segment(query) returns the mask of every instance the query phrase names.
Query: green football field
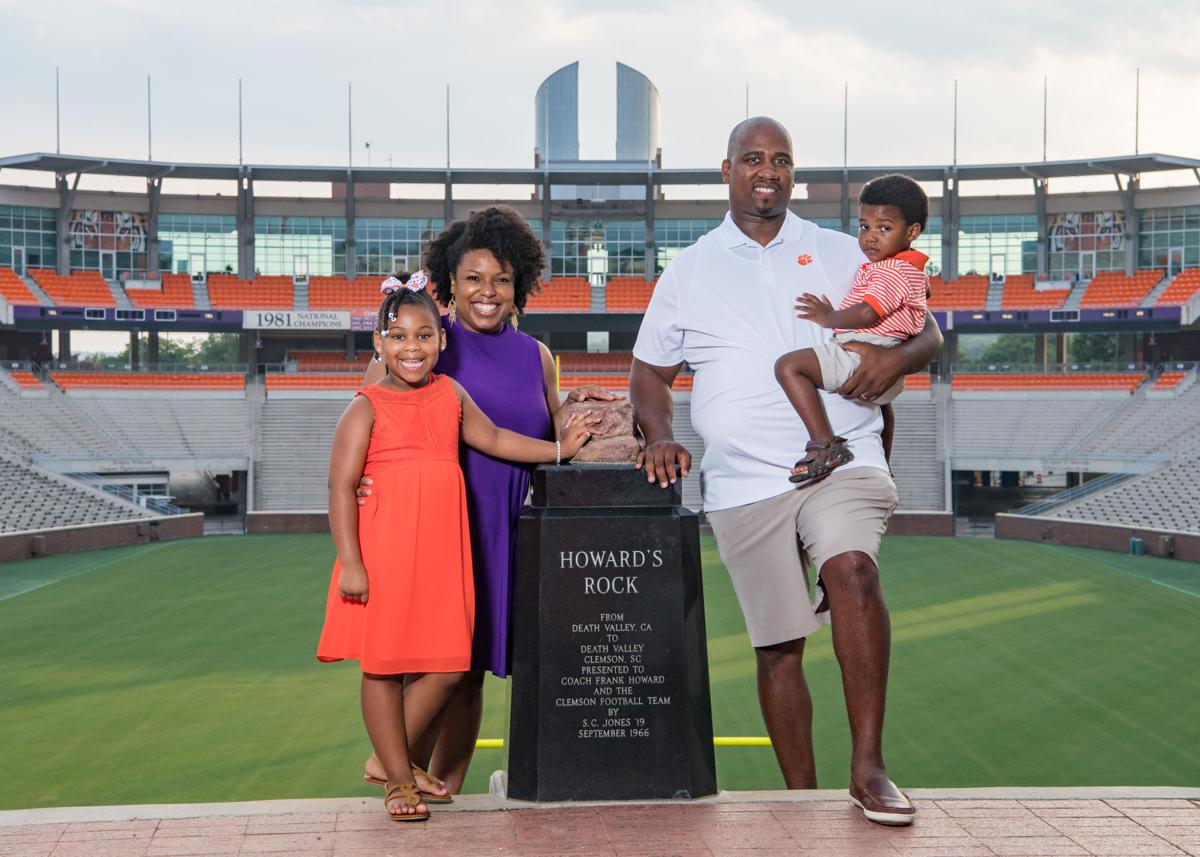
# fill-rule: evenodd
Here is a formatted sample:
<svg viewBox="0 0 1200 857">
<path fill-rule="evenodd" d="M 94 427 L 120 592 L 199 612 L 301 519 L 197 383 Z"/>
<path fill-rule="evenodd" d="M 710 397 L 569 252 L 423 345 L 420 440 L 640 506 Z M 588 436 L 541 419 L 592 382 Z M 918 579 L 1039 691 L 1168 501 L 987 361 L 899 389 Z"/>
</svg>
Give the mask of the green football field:
<svg viewBox="0 0 1200 857">
<path fill-rule="evenodd" d="M 359 718 L 354 664 L 321 665 L 313 659 L 333 552 L 326 536 L 240 536 L 162 543 L 0 565 L 0 807 L 216 801 L 374 794 L 359 778 L 369 747 Z M 1093 551 L 981 539 L 888 538 L 881 558 L 895 634 L 886 744 L 890 771 L 905 787 L 1144 785 L 1196 785 L 1200 776 L 1200 565 Z M 754 661 L 736 602 L 710 538 L 704 537 L 704 573 L 715 728 L 721 736 L 764 736 L 755 693 Z M 807 660 L 816 706 L 815 734 L 822 787 L 846 785 L 849 744 L 836 661 L 827 629 L 811 639 Z M 725 789 L 768 789 L 782 786 L 770 748 L 717 750 L 719 785 Z M 483 737 L 504 737 L 505 683 L 489 679 Z M 489 772 L 504 765 L 502 749 L 478 751 L 467 790 L 484 790 Z"/>
</svg>

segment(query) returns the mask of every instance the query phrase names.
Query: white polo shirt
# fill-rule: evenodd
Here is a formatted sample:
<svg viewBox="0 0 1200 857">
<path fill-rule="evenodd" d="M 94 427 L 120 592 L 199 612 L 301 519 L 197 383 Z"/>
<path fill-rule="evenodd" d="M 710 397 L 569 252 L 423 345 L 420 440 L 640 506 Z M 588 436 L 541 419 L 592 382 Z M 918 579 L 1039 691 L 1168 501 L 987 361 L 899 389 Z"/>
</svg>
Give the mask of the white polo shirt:
<svg viewBox="0 0 1200 857">
<path fill-rule="evenodd" d="M 657 284 L 632 351 L 637 359 L 656 366 L 673 366 L 685 361 L 696 371 L 691 401 L 691 421 L 707 447 L 700 468 L 704 509 L 714 511 L 764 500 L 793 490 L 788 472 L 803 455 L 808 436 L 804 426 L 776 380 L 773 365 L 782 354 L 831 341 L 832 331 L 796 317 L 794 299 L 805 292 L 827 296 L 835 307 L 842 303 L 864 258 L 854 238 L 810 223 L 789 212 L 777 237 L 765 247 L 743 234 L 728 213 L 722 224 L 672 259 Z M 834 433 L 846 437 L 856 458 L 844 467 L 887 467 L 881 444 L 882 417 L 878 406 L 820 392 Z"/>
</svg>

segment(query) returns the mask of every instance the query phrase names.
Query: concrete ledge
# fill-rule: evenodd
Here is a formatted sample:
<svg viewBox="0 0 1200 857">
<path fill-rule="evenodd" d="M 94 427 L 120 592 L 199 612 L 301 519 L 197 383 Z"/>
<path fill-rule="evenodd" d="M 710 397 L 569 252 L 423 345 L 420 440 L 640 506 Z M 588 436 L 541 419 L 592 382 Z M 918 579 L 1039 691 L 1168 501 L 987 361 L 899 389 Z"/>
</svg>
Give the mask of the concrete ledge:
<svg viewBox="0 0 1200 857">
<path fill-rule="evenodd" d="M 113 547 L 202 536 L 204 515 L 199 512 L 185 515 L 139 518 L 119 521 L 0 534 L 0 563 L 25 559 Z"/>
<path fill-rule="evenodd" d="M 1023 540 L 1092 548 L 1128 554 L 1130 539 L 1135 537 L 1143 540 L 1146 554 L 1195 562 L 1200 561 L 1200 534 L 1179 532 L 1091 521 L 1000 513 L 995 516 L 995 538 L 1001 539 Z"/>
<path fill-rule="evenodd" d="M 212 817 L 290 815 L 320 813 L 381 812 L 382 797 L 303 799 L 210 803 L 59 807 L 0 811 L 0 827 L 37 824 L 56 824 Z M 485 794 L 456 795 L 454 804 L 435 806 L 437 813 L 569 809 L 583 807 L 728 805 L 751 804 L 792 804 L 846 802 L 846 792 L 842 790 L 817 790 L 722 792 L 712 797 L 686 801 L 609 801 L 537 803 L 517 801 Z M 1200 787 L 1107 787 L 1003 787 L 952 789 L 904 789 L 915 801 L 969 801 L 1200 800 Z"/>
<path fill-rule="evenodd" d="M 290 533 L 329 533 L 328 512 L 325 510 L 298 510 L 296 511 L 274 511 L 248 512 L 245 518 L 245 532 L 249 534 Z"/>
<path fill-rule="evenodd" d="M 925 511 L 896 511 L 890 518 L 886 532 L 890 536 L 928 536 L 951 537 L 955 535 L 954 515 L 949 512 Z"/>
</svg>

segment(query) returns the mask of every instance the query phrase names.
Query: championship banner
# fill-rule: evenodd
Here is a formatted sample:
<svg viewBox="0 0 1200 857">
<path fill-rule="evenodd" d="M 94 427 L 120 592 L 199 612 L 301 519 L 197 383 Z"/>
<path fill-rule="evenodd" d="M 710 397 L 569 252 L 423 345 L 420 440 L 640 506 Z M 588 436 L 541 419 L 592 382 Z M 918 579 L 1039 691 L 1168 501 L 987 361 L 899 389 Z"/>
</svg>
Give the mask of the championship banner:
<svg viewBox="0 0 1200 857">
<path fill-rule="evenodd" d="M 243 313 L 243 329 L 270 330 L 349 330 L 351 326 L 351 313 L 343 311 L 289 311 L 247 310 Z"/>
<path fill-rule="evenodd" d="M 378 313 L 374 312 L 369 313 L 354 313 L 351 320 L 351 330 L 358 331 L 372 332 L 378 327 Z"/>
</svg>

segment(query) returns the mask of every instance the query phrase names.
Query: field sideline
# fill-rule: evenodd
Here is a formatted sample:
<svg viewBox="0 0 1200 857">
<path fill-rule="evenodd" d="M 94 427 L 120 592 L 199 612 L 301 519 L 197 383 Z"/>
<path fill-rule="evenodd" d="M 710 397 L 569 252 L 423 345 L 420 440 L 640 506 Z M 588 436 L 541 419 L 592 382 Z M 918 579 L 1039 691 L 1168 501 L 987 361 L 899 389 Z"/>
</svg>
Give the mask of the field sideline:
<svg viewBox="0 0 1200 857">
<path fill-rule="evenodd" d="M 63 805 L 223 801 L 374 794 L 359 778 L 368 747 L 357 709 L 357 674 L 352 664 L 320 665 L 314 659 L 333 547 L 326 536 L 238 536 L 155 544 L 0 565 L 0 734 L 5 776 L 0 777 L 0 809 Z M 888 538 L 881 557 L 895 632 L 887 740 L 889 766 L 898 783 L 911 787 L 1147 785 L 1193 785 L 1200 781 L 1200 736 L 1200 564 L 988 539 Z M 736 602 L 709 536 L 703 554 L 715 726 L 718 735 L 764 735 L 755 695 L 754 661 Z M 822 787 L 846 785 L 848 734 L 829 633 L 814 636 L 807 658 L 816 707 L 815 730 Z M 718 749 L 719 785 L 726 790 L 781 788 L 770 749 Z M 483 736 L 505 737 L 505 683 L 489 679 Z M 503 765 L 503 750 L 482 750 L 476 756 L 467 790 L 484 790 L 489 772 Z"/>
</svg>

